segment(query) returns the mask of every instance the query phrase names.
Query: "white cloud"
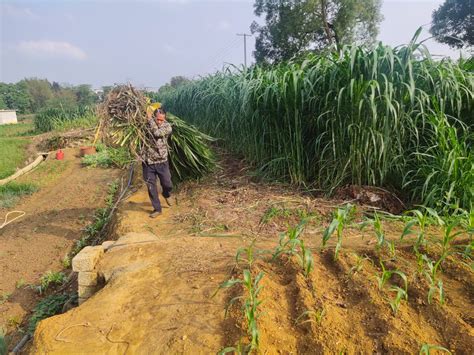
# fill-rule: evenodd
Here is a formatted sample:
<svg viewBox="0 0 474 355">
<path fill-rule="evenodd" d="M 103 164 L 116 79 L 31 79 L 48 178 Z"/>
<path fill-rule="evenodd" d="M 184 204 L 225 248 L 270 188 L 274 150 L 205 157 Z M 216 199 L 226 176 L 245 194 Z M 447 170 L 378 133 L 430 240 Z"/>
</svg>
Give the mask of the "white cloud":
<svg viewBox="0 0 474 355">
<path fill-rule="evenodd" d="M 25 55 L 40 57 L 67 58 L 79 60 L 84 60 L 87 56 L 85 52 L 80 48 L 75 46 L 68 42 L 57 41 L 43 40 L 36 41 L 22 41 L 15 47 L 19 52 Z"/>
<path fill-rule="evenodd" d="M 35 13 L 29 8 L 8 4 L 1 4 L 0 8 L 3 16 L 10 17 L 25 19 L 39 19 L 39 15 Z"/>
</svg>

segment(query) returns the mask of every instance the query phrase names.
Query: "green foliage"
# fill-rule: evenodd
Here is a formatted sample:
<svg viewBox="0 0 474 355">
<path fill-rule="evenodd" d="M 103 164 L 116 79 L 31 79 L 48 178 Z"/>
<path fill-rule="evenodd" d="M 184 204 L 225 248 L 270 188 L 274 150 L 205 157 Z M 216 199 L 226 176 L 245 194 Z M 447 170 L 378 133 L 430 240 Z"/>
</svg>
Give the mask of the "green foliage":
<svg viewBox="0 0 474 355">
<path fill-rule="evenodd" d="M 435 350 L 445 352 L 449 354 L 451 354 L 451 353 L 447 348 L 437 345 L 427 344 L 423 344 L 420 350 L 419 354 L 422 355 L 429 355 L 431 354 L 431 350 Z"/>
<path fill-rule="evenodd" d="M 0 109 L 14 109 L 18 111 L 17 113 L 21 114 L 30 112 L 31 100 L 26 86 L 24 82 L 20 82 L 15 84 L 0 83 Z"/>
<path fill-rule="evenodd" d="M 26 158 L 25 149 L 29 141 L 26 139 L 10 137 L 12 138 L 0 138 L 0 179 L 6 178 L 14 173 L 19 166 L 23 163 Z"/>
<path fill-rule="evenodd" d="M 450 60 L 434 61 L 423 45 L 415 42 L 418 31 L 413 41 L 407 46 L 392 48 L 380 44 L 371 50 L 361 46 L 344 47 L 337 51 L 307 56 L 303 61 L 292 61 L 267 68 L 256 66 L 241 72 L 231 68 L 195 81 L 162 95 L 161 100 L 170 110 L 214 137 L 222 138 L 225 145 L 235 153 L 243 155 L 264 176 L 281 179 L 296 184 L 308 184 L 332 193 L 336 187 L 348 184 L 383 186 L 402 191 L 409 195 L 414 203 L 423 203 L 432 208 L 451 210 L 455 205 L 468 210 L 472 203 L 473 159 L 472 155 L 474 116 L 472 101 L 474 94 L 474 75 Z"/>
<path fill-rule="evenodd" d="M 340 249 L 342 245 L 343 234 L 342 233 L 345 227 L 350 221 L 353 217 L 355 210 L 355 205 L 348 204 L 343 208 L 338 208 L 334 214 L 333 219 L 330 224 L 325 230 L 323 234 L 322 241 L 322 249 L 327 245 L 327 243 L 335 231 L 337 235 L 337 241 L 334 253 L 334 259 L 337 260 Z"/>
<path fill-rule="evenodd" d="M 66 277 L 65 273 L 59 272 L 55 272 L 49 271 L 43 275 L 40 279 L 40 283 L 36 288 L 39 294 L 43 294 L 46 290 L 48 290 L 51 285 L 60 285 L 65 281 Z"/>
<path fill-rule="evenodd" d="M 129 150 L 123 147 L 115 148 L 106 146 L 100 143 L 97 147 L 97 153 L 92 155 L 87 155 L 82 158 L 82 163 L 87 166 L 94 167 L 108 168 L 112 167 L 125 168 L 134 160 L 131 156 Z"/>
<path fill-rule="evenodd" d="M 93 122 L 93 123 L 97 122 L 94 110 L 89 107 L 79 107 L 72 109 L 61 108 L 47 108 L 42 110 L 35 116 L 34 121 L 35 129 L 40 132 L 47 132 L 64 126 L 70 123 L 74 125 L 74 122 L 78 121 L 82 123 Z"/>
<path fill-rule="evenodd" d="M 20 183 L 12 181 L 4 185 L 0 185 L 0 208 L 9 208 L 15 205 L 20 197 L 26 195 L 30 195 L 38 190 L 38 186 L 31 183 Z"/>
<path fill-rule="evenodd" d="M 0 355 L 7 355 L 8 353 L 8 345 L 4 330 L 1 327 L 0 330 Z"/>
<path fill-rule="evenodd" d="M 335 43 L 339 45 L 357 43 L 371 44 L 375 41 L 378 30 L 378 25 L 382 18 L 380 14 L 380 0 L 361 0 L 357 1 L 349 0 L 308 0 L 288 1 L 256 0 L 254 7 L 256 16 L 265 16 L 265 25 L 260 25 L 255 21 L 251 27 L 252 33 L 257 34 L 255 56 L 257 63 L 273 63 L 287 60 L 317 48 L 322 49 Z"/>
<path fill-rule="evenodd" d="M 55 294 L 47 297 L 41 300 L 33 310 L 33 314 L 29 321 L 28 328 L 28 333 L 33 334 L 35 330 L 37 325 L 40 321 L 44 319 L 55 315 L 61 313 L 64 304 L 72 297 L 67 294 Z"/>
<path fill-rule="evenodd" d="M 474 35 L 472 19 L 472 8 L 473 4 L 471 0 L 446 0 L 439 8 L 432 13 L 432 22 L 430 30 L 431 34 L 435 37 L 437 41 L 447 44 L 451 47 L 458 48 L 466 47 L 474 45 Z"/>
</svg>

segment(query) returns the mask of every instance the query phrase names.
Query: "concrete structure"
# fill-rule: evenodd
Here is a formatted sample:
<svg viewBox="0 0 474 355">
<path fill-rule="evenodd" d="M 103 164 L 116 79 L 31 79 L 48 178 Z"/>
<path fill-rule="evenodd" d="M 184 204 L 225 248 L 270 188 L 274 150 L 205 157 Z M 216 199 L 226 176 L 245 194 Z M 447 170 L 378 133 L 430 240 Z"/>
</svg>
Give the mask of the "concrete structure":
<svg viewBox="0 0 474 355">
<path fill-rule="evenodd" d="M 17 120 L 16 110 L 0 110 L 0 125 L 9 124 L 13 124 L 18 123 Z"/>
</svg>

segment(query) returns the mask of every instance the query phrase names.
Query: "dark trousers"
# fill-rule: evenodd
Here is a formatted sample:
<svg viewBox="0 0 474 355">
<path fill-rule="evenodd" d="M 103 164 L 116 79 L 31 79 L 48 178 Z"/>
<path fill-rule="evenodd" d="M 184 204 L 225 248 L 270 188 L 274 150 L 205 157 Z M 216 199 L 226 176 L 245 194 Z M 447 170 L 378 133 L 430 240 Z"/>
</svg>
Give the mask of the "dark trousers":
<svg viewBox="0 0 474 355">
<path fill-rule="evenodd" d="M 143 173 L 143 177 L 146 183 L 150 200 L 152 204 L 155 211 L 161 211 L 162 210 L 160 202 L 159 197 L 156 181 L 157 177 L 159 178 L 163 196 L 166 198 L 170 197 L 170 192 L 172 191 L 172 187 L 171 176 L 168 162 L 163 162 L 165 163 L 151 164 L 142 163 Z"/>
</svg>

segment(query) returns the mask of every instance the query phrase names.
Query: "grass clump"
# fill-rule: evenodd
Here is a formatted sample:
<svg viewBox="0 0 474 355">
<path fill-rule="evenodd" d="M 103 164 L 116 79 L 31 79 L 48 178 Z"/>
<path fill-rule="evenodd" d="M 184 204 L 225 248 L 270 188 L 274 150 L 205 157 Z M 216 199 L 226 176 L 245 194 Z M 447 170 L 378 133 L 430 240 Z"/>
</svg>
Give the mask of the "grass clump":
<svg viewBox="0 0 474 355">
<path fill-rule="evenodd" d="M 18 201 L 20 197 L 25 195 L 29 195 L 37 191 L 38 187 L 31 183 L 26 183 L 10 182 L 4 185 L 0 185 L 0 208 L 9 208 L 15 205 Z"/>
<path fill-rule="evenodd" d="M 266 67 L 255 66 L 241 70 L 233 68 L 192 81 L 172 91 L 162 93 L 160 99 L 168 109 L 212 136 L 220 138 L 229 149 L 244 156 L 264 176 L 274 177 L 299 185 L 310 185 L 330 193 L 347 184 L 381 186 L 410 196 L 413 203 L 420 203 L 439 210 L 451 211 L 457 207 L 469 209 L 474 201 L 473 97 L 474 93 L 474 75 L 466 66 L 447 59 L 435 61 L 422 43 L 416 43 L 418 33 L 409 45 L 392 48 L 381 44 L 371 48 L 356 45 L 343 47 L 335 51 L 309 55 L 305 58 Z"/>
<path fill-rule="evenodd" d="M 15 173 L 16 169 L 25 161 L 26 157 L 26 147 L 30 141 L 27 139 L 14 137 L 10 137 L 4 138 L 0 136 L 0 179 L 3 179 Z"/>
<path fill-rule="evenodd" d="M 40 279 L 40 283 L 36 288 L 39 294 L 43 294 L 45 291 L 49 289 L 51 285 L 59 285 L 63 284 L 66 279 L 66 275 L 62 272 L 55 272 L 49 271 L 43 275 Z"/>
<path fill-rule="evenodd" d="M 52 108 L 46 108 L 40 111 L 34 118 L 34 123 L 35 129 L 39 132 L 46 132 L 58 129 L 59 130 L 63 130 L 80 127 L 93 127 L 97 122 L 97 117 L 93 109 L 87 106 L 81 106 L 83 107 L 71 108 L 58 107 Z"/>
<path fill-rule="evenodd" d="M 97 154 L 87 155 L 82 158 L 82 163 L 87 166 L 93 167 L 110 168 L 112 167 L 123 168 L 127 167 L 133 160 L 132 156 L 130 154 L 129 150 L 123 147 L 113 148 L 115 147 L 108 147 L 100 143 L 96 148 L 97 150 Z"/>
</svg>

